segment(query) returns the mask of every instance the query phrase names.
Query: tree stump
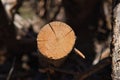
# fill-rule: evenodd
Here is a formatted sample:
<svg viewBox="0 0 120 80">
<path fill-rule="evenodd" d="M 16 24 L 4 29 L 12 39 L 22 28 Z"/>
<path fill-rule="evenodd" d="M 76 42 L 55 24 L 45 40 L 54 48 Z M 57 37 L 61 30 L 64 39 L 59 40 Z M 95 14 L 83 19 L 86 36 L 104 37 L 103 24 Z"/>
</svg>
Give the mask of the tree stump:
<svg viewBox="0 0 120 80">
<path fill-rule="evenodd" d="M 61 59 L 65 58 L 71 51 L 72 50 L 75 43 L 75 34 L 71 27 L 68 25 L 62 22 L 56 21 L 49 23 L 44 26 L 40 31 L 37 37 L 38 50 L 39 50 L 44 57 L 50 60 L 52 60 L 57 61 L 58 64 L 60 60 L 61 63 Z M 51 62 L 54 63 L 53 61 Z M 56 63 L 55 64 L 56 66 Z"/>
</svg>

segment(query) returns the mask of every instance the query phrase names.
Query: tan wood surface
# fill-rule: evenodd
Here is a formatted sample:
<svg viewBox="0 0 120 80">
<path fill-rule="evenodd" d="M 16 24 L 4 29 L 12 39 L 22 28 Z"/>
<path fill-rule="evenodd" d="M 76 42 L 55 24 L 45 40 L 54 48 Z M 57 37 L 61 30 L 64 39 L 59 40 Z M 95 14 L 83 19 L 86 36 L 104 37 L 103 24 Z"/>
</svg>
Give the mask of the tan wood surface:
<svg viewBox="0 0 120 80">
<path fill-rule="evenodd" d="M 46 57 L 52 59 L 59 59 L 64 57 L 68 55 L 73 48 L 73 47 L 75 43 L 75 34 L 71 27 L 68 25 L 62 22 L 57 21 L 53 21 L 55 22 L 52 22 L 48 24 L 45 25 L 40 31 L 37 37 L 37 40 L 38 48 L 41 53 L 42 54 Z"/>
</svg>

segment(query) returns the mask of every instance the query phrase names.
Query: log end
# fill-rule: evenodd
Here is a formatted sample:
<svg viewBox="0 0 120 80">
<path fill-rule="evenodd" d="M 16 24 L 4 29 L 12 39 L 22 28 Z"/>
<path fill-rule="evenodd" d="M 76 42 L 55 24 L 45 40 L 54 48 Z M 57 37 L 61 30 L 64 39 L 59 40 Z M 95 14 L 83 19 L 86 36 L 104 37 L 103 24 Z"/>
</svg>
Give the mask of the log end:
<svg viewBox="0 0 120 80">
<path fill-rule="evenodd" d="M 73 48 L 73 47 L 75 43 L 75 38 L 76 40 L 75 34 L 71 27 L 68 25 L 62 22 L 58 21 L 53 21 L 55 22 L 52 22 L 48 24 L 45 25 L 40 31 L 37 37 L 37 43 L 38 49 L 41 53 L 41 54 L 50 59 L 59 59 L 63 58 L 69 54 Z"/>
</svg>

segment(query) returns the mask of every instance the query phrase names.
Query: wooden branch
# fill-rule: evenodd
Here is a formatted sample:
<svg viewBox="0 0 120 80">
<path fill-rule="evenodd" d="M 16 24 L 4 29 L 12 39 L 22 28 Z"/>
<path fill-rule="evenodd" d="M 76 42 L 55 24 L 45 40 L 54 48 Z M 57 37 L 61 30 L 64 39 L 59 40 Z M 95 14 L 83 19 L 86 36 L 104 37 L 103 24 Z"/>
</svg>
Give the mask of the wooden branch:
<svg viewBox="0 0 120 80">
<path fill-rule="evenodd" d="M 108 65 L 111 64 L 111 58 L 110 57 L 105 59 L 101 61 L 100 60 L 100 64 L 99 62 L 98 64 L 93 66 L 86 71 L 82 73 L 71 71 L 63 69 L 52 67 L 45 68 L 43 69 L 39 69 L 39 72 L 42 73 L 46 73 L 52 70 L 52 71 L 56 71 L 56 73 L 59 72 L 63 74 L 65 74 L 73 76 L 76 78 L 78 79 L 76 80 L 84 80 L 88 77 L 102 69 Z M 34 71 L 29 71 L 27 72 L 19 72 L 15 74 L 13 72 L 12 78 L 19 77 L 31 76 L 37 73 Z M 4 78 L 8 75 L 5 74 L 2 74 L 2 76 L 0 73 L 0 78 Z"/>
<path fill-rule="evenodd" d="M 105 0 L 103 3 L 103 8 L 105 16 L 106 21 L 106 25 L 108 26 L 106 26 L 110 31 L 112 29 L 111 20 L 111 18 L 112 14 L 111 16 L 112 8 L 112 0 L 106 0 L 108 1 Z"/>
<path fill-rule="evenodd" d="M 65 74 L 72 75 L 76 75 L 77 73 L 78 72 L 70 71 L 66 70 L 53 67 L 49 67 L 51 68 L 39 69 L 40 72 L 45 73 L 46 73 L 51 70 Z"/>
<path fill-rule="evenodd" d="M 84 80 L 88 77 L 102 69 L 106 66 L 110 64 L 111 64 L 111 57 L 109 57 L 101 61 L 97 64 L 91 67 L 91 68 L 84 72 L 79 74 L 78 78 L 79 76 L 79 79 L 77 80 Z"/>
<path fill-rule="evenodd" d="M 33 76 L 38 72 L 33 71 L 29 71 L 27 72 L 21 72 L 13 73 L 11 77 L 11 79 L 18 78 L 22 78 L 28 76 Z M 5 80 L 7 76 L 7 74 L 0 74 L 0 78 L 1 78 Z"/>
<path fill-rule="evenodd" d="M 64 74 L 71 75 L 75 77 L 75 79 L 80 80 L 84 80 L 88 77 L 99 71 L 108 65 L 112 64 L 111 63 L 111 57 L 107 57 L 109 58 L 104 59 L 97 64 L 91 67 L 92 68 L 87 68 L 89 69 L 82 73 L 72 71 L 68 71 L 66 70 L 53 67 L 51 67 L 43 69 L 39 69 L 40 72 L 45 73 L 52 69 L 53 70 Z"/>
<path fill-rule="evenodd" d="M 100 60 L 104 59 L 110 56 L 110 48 L 106 48 L 101 54 Z"/>
</svg>

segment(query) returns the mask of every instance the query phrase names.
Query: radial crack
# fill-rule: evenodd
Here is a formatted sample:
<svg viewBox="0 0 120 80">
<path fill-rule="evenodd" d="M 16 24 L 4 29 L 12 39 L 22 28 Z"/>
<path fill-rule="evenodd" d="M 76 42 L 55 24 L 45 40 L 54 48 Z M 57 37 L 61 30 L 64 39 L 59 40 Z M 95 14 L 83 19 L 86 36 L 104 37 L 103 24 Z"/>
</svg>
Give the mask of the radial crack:
<svg viewBox="0 0 120 80">
<path fill-rule="evenodd" d="M 71 31 L 72 33 L 72 28 L 65 36 L 66 37 Z"/>
<path fill-rule="evenodd" d="M 55 31 L 51 25 L 50 23 L 49 25 L 51 29 L 55 35 L 56 37 L 56 35 Z"/>
</svg>

